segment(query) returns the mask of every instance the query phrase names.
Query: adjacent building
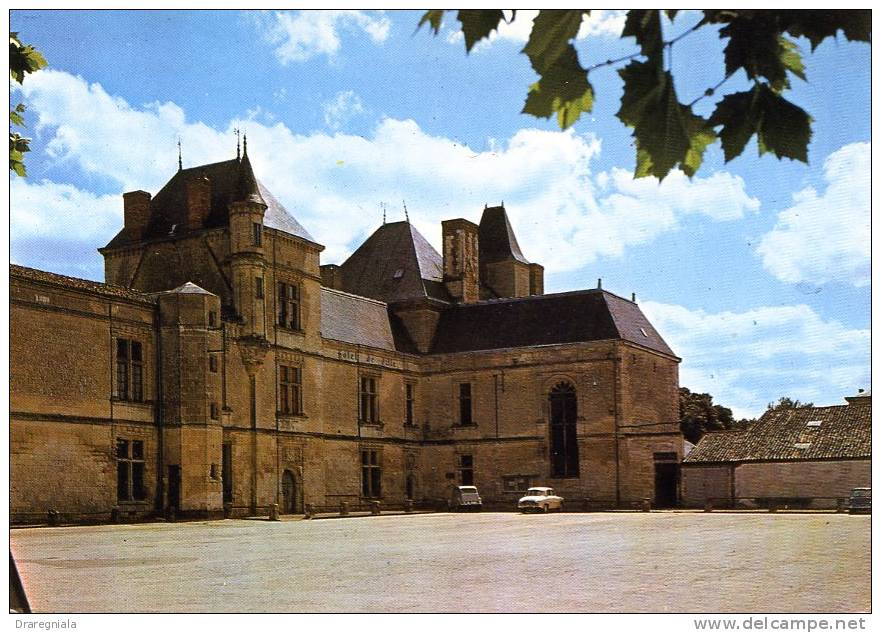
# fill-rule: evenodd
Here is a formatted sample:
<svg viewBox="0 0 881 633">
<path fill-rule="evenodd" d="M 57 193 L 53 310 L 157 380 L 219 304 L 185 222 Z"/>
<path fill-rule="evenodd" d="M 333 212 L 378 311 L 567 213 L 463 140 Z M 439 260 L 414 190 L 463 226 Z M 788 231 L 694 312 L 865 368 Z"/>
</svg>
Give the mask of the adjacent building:
<svg viewBox="0 0 881 633">
<path fill-rule="evenodd" d="M 846 499 L 853 488 L 871 486 L 871 393 L 861 390 L 857 395 L 846 398 L 847 405 L 770 410 L 745 430 L 707 433 L 684 459 L 682 492 L 684 505 L 703 506 L 708 503 L 716 507 L 748 507 L 765 506 L 771 503 L 796 507 L 835 507 L 839 499 Z"/>
<path fill-rule="evenodd" d="M 341 265 L 320 265 L 321 246 L 255 176 L 246 152 L 232 160 L 179 170 L 155 196 L 139 190 L 124 194 L 124 228 L 100 251 L 104 257 L 106 284 L 15 266 L 10 268 L 11 334 L 11 517 L 16 522 L 44 520 L 50 510 L 67 520 L 102 520 L 176 512 L 177 516 L 214 517 L 265 514 L 272 503 L 289 513 L 377 501 L 387 506 L 440 503 L 454 484 L 477 484 L 487 506 L 512 507 L 522 489 L 538 484 L 551 485 L 579 507 L 628 507 L 650 498 L 658 506 L 677 504 L 683 441 L 678 428 L 678 359 L 634 302 L 600 289 L 544 294 L 542 266 L 525 258 L 503 206 L 484 208 L 479 224 L 460 218 L 443 222 L 443 252 L 439 254 L 409 221 L 384 223 Z"/>
</svg>

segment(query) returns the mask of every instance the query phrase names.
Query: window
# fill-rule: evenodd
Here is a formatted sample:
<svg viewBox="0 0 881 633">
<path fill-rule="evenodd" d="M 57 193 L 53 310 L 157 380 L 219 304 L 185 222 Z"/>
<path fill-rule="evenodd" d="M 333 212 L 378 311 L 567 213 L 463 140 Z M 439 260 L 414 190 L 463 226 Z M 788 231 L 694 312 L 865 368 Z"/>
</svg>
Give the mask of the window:
<svg viewBox="0 0 881 633">
<path fill-rule="evenodd" d="M 301 387 L 301 371 L 299 367 L 285 366 L 283 365 L 279 367 L 279 378 L 280 412 L 283 414 L 298 414 L 302 412 Z"/>
<path fill-rule="evenodd" d="M 233 492 L 232 467 L 233 459 L 232 444 L 228 443 L 224 443 L 222 447 L 222 456 L 221 473 L 223 496 L 223 503 L 231 503 L 233 499 Z"/>
<path fill-rule="evenodd" d="M 551 476 L 556 478 L 579 477 L 579 455 L 577 437 L 577 405 L 575 388 L 567 382 L 561 382 L 554 387 L 549 394 L 550 412 L 550 448 Z"/>
<path fill-rule="evenodd" d="M 143 441 L 139 440 L 117 439 L 116 448 L 117 470 L 117 501 L 140 501 L 145 499 L 144 484 L 144 454 Z"/>
<path fill-rule="evenodd" d="M 299 286 L 292 284 L 278 283 L 278 325 L 290 329 L 297 330 L 301 330 L 300 315 L 300 291 Z"/>
<path fill-rule="evenodd" d="M 362 479 L 362 496 L 366 498 L 381 498 L 381 467 L 379 461 L 379 451 L 371 449 L 361 451 Z"/>
<path fill-rule="evenodd" d="M 413 425 L 414 423 L 415 390 L 415 384 L 407 382 L 405 385 L 405 425 Z"/>
<path fill-rule="evenodd" d="M 252 224 L 253 230 L 253 242 L 254 246 L 262 246 L 262 224 L 256 222 Z"/>
<path fill-rule="evenodd" d="M 209 327 L 216 327 L 217 315 L 215 311 L 209 311 L 208 314 L 208 323 Z"/>
<path fill-rule="evenodd" d="M 116 342 L 116 375 L 117 385 L 116 394 L 119 399 L 136 402 L 143 402 L 143 359 L 142 344 L 137 341 L 118 338 Z"/>
<path fill-rule="evenodd" d="M 257 299 L 264 299 L 264 281 L 262 277 L 255 277 L 255 295 Z"/>
<path fill-rule="evenodd" d="M 468 426 L 473 425 L 472 410 L 472 387 L 471 383 L 459 383 L 459 425 L 464 426 Z"/>
<path fill-rule="evenodd" d="M 461 485 L 474 485 L 473 456 L 469 454 L 467 455 L 459 455 L 459 465 L 458 463 L 460 482 Z"/>
<path fill-rule="evenodd" d="M 216 355 L 212 354 L 209 357 L 209 371 L 215 374 L 218 370 L 218 364 Z"/>
<path fill-rule="evenodd" d="M 377 398 L 377 381 L 376 377 L 370 376 L 360 376 L 359 406 L 359 422 L 369 424 L 375 424 L 379 422 L 379 416 Z"/>
<path fill-rule="evenodd" d="M 217 403 L 211 401 L 210 406 L 210 418 L 213 420 L 217 420 L 219 417 L 219 415 Z"/>
</svg>

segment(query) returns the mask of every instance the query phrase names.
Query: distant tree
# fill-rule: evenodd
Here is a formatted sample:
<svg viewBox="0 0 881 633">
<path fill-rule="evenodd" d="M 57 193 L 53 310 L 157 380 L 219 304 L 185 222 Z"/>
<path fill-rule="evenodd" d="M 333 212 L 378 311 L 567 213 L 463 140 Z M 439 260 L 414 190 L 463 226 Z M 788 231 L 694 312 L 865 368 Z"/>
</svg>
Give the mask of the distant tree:
<svg viewBox="0 0 881 633">
<path fill-rule="evenodd" d="M 776 403 L 774 402 L 768 404 L 767 409 L 769 411 L 773 411 L 798 408 L 803 407 L 812 407 L 814 406 L 812 402 L 803 403 L 796 399 L 794 400 L 788 397 L 780 397 Z"/>
<path fill-rule="evenodd" d="M 679 387 L 680 429 L 687 441 L 697 443 L 705 433 L 712 431 L 733 430 L 745 428 L 755 420 L 746 418 L 735 421 L 730 408 L 713 403 L 713 396 L 707 393 L 700 393 L 692 392 L 687 388 Z"/>
<path fill-rule="evenodd" d="M 624 83 L 618 118 L 633 131 L 636 153 L 635 177 L 654 176 L 662 179 L 675 167 L 691 177 L 700 167 L 706 147 L 720 139 L 726 162 L 740 155 L 751 138 L 757 137 L 758 152 L 806 162 L 812 118 L 804 109 L 784 98 L 792 77 L 806 81 L 805 66 L 796 40 L 804 36 L 813 50 L 824 40 L 841 32 L 847 40 L 870 42 L 872 13 L 868 10 L 767 10 L 757 9 L 711 10 L 689 13 L 690 27 L 671 38 L 661 10 L 629 9 L 620 38 L 635 38 L 634 53 L 584 68 L 573 44 L 588 9 L 543 10 L 535 17 L 527 43 L 523 49 L 539 79 L 529 87 L 522 112 L 546 119 L 555 116 L 561 129 L 568 128 L 593 107 L 595 94 L 588 77 L 600 69 L 626 64 L 617 71 Z M 675 44 L 705 27 L 718 29 L 719 38 L 727 40 L 716 84 L 709 86 L 685 86 L 675 82 L 670 62 Z M 498 9 L 470 9 L 456 12 L 467 52 L 504 22 L 519 20 L 517 11 L 504 12 Z M 420 22 L 438 34 L 446 9 L 427 10 Z M 723 93 L 719 90 L 735 74 L 746 78 L 752 86 L 746 91 Z M 714 109 L 708 119 L 693 111 L 693 106 L 704 99 L 713 100 Z M 666 9 L 663 13 L 671 23 L 679 11 Z M 689 94 L 684 100 L 677 90 L 688 88 Z M 713 60 L 701 58 L 698 63 L 706 65 Z"/>
<path fill-rule="evenodd" d="M 11 79 L 22 85 L 26 75 L 46 66 L 47 62 L 39 52 L 33 46 L 23 44 L 20 40 L 17 32 L 10 32 L 10 53 L 9 58 Z M 10 170 L 14 171 L 19 177 L 25 177 L 24 153 L 30 151 L 30 138 L 24 137 L 12 130 L 12 126 L 25 127 L 23 114 L 26 108 L 23 103 L 18 103 L 10 112 L 9 150 Z"/>
</svg>

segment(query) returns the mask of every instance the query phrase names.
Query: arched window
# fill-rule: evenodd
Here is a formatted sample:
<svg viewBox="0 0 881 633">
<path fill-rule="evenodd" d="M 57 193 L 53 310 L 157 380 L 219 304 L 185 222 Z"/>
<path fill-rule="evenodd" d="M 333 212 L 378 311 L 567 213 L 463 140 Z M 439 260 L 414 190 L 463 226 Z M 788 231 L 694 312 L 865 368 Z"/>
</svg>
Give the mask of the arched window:
<svg viewBox="0 0 881 633">
<path fill-rule="evenodd" d="M 567 382 L 560 382 L 549 392 L 550 426 L 550 450 L 551 476 L 556 478 L 579 477 L 579 459 L 577 437 L 577 404 L 575 387 Z"/>
</svg>

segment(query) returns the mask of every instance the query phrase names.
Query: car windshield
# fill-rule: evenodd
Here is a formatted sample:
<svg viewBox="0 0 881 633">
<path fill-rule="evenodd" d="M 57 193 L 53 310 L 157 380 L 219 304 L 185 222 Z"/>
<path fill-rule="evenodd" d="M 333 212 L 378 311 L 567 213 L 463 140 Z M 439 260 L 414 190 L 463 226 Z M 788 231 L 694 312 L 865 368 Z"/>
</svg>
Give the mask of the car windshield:
<svg viewBox="0 0 881 633">
<path fill-rule="evenodd" d="M 548 493 L 546 490 L 537 488 L 532 488 L 527 491 L 526 496 L 544 496 Z"/>
<path fill-rule="evenodd" d="M 853 497 L 871 497 L 871 490 L 861 489 L 855 489 L 851 492 Z"/>
</svg>

